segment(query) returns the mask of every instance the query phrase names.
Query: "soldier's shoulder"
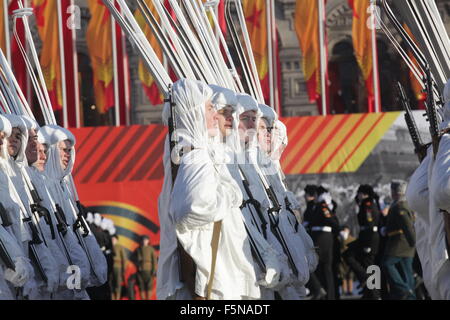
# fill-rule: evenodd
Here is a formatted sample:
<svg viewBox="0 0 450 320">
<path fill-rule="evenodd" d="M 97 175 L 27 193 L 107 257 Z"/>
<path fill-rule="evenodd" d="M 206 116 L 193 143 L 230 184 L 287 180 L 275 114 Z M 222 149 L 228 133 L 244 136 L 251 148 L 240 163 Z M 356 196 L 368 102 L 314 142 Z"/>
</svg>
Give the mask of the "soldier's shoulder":
<svg viewBox="0 0 450 320">
<path fill-rule="evenodd" d="M 398 201 L 398 202 L 394 204 L 391 208 L 391 212 L 394 213 L 401 215 L 403 215 L 408 214 L 410 210 L 406 202 L 407 201 Z"/>
<path fill-rule="evenodd" d="M 408 211 L 410 210 L 406 201 L 407 200 L 402 200 L 397 202 L 397 206 L 398 210 L 403 211 Z"/>
</svg>

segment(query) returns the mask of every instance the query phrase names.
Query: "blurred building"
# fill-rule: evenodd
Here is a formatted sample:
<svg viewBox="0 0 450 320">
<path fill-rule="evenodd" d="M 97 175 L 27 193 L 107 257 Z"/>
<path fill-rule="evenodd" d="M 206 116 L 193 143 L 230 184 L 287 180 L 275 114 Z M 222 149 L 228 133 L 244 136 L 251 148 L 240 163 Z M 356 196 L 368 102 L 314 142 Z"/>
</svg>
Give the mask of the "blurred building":
<svg viewBox="0 0 450 320">
<path fill-rule="evenodd" d="M 331 109 L 333 113 L 366 112 L 366 90 L 353 52 L 352 37 L 352 11 L 349 7 L 346 0 L 327 0 L 327 22 Z M 316 104 L 311 104 L 307 95 L 305 81 L 301 67 L 302 57 L 294 27 L 294 16 L 296 0 L 276 0 L 276 16 L 279 39 L 279 47 L 282 81 L 281 95 L 282 99 L 282 116 L 292 116 L 317 115 L 318 111 Z M 379 64 L 380 68 L 379 75 L 383 111 L 398 110 L 395 99 L 395 84 L 397 80 L 403 81 L 411 97 L 414 96 L 409 85 L 409 71 L 382 31 L 379 31 L 377 36 Z M 93 96 L 92 75 L 87 47 L 85 39 L 85 34 L 90 17 L 86 0 L 75 0 L 76 5 L 81 7 L 81 27 L 77 32 L 77 47 L 81 80 L 81 90 L 84 122 L 86 126 L 99 125 L 108 123 L 107 117 L 101 117 L 96 110 Z M 130 42 L 127 40 L 127 49 L 129 56 L 131 84 L 131 118 L 133 124 L 160 123 L 162 106 L 152 106 L 145 95 L 138 77 L 138 57 Z M 437 0 L 438 6 L 448 31 L 450 30 L 450 0 Z M 137 6 L 135 1 L 128 1 L 132 10 Z"/>
</svg>

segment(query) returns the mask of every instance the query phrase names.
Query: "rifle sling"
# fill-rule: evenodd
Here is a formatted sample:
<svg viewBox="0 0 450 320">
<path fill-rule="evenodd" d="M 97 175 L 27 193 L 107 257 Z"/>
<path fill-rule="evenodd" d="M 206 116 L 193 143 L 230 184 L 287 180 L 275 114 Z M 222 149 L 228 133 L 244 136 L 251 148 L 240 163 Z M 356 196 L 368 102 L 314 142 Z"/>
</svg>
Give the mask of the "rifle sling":
<svg viewBox="0 0 450 320">
<path fill-rule="evenodd" d="M 199 296 L 196 294 L 195 289 L 196 265 L 194 261 L 190 255 L 186 252 L 178 240 L 177 243 L 178 250 L 180 263 L 179 262 L 180 272 L 180 281 L 184 283 L 194 299 L 194 300 L 198 300 Z"/>
<path fill-rule="evenodd" d="M 222 224 L 222 221 L 216 221 L 218 222 L 214 222 L 213 233 L 211 242 L 212 254 L 210 277 L 208 282 L 207 289 L 207 295 L 206 300 L 210 300 L 215 271 L 216 262 L 217 258 L 218 246 L 220 237 L 220 233 Z"/>
<path fill-rule="evenodd" d="M 447 253 L 450 260 L 450 213 L 444 210 L 440 210 L 443 215 L 444 222 L 444 226 L 446 239 L 446 245 Z"/>
</svg>

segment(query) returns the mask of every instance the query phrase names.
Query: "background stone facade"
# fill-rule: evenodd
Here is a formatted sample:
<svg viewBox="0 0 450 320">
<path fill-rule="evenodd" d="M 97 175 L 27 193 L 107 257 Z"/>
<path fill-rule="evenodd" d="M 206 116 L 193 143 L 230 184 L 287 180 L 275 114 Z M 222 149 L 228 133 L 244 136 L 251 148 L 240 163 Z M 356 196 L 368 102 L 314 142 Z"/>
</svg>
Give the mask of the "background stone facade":
<svg viewBox="0 0 450 320">
<path fill-rule="evenodd" d="M 344 106 L 343 112 L 364 112 L 366 107 L 365 86 L 362 80 L 353 54 L 352 37 L 352 12 L 348 5 L 346 0 L 328 0 L 327 9 L 328 54 L 330 65 L 330 70 L 346 70 L 338 75 L 336 95 L 332 97 L 332 103 L 337 103 L 347 89 L 351 91 L 349 98 L 351 105 Z M 275 0 L 276 6 L 276 18 L 279 36 L 279 49 L 282 79 L 281 83 L 282 111 L 283 116 L 317 115 L 317 106 L 310 103 L 307 95 L 305 81 L 301 67 L 302 57 L 294 27 L 295 0 Z M 77 48 L 79 55 L 79 69 L 81 76 L 82 103 L 84 110 L 83 115 L 86 125 L 95 125 L 104 124 L 105 120 L 100 118 L 94 106 L 92 83 L 92 75 L 85 37 L 86 31 L 90 16 L 86 0 L 76 0 L 75 2 L 81 9 L 81 27 L 77 32 Z M 396 80 L 401 80 L 406 84 L 408 83 L 407 74 L 405 67 L 383 32 L 379 31 L 377 35 L 380 70 L 380 76 L 383 112 L 397 109 L 392 90 Z M 160 122 L 162 106 L 152 106 L 143 92 L 137 73 L 138 56 L 128 40 L 127 47 L 130 63 L 132 124 L 147 124 Z M 437 0 L 438 6 L 448 31 L 450 31 L 450 0 Z M 135 1 L 128 1 L 133 10 L 136 6 Z M 338 106 L 333 106 L 335 112 L 339 112 Z"/>
</svg>

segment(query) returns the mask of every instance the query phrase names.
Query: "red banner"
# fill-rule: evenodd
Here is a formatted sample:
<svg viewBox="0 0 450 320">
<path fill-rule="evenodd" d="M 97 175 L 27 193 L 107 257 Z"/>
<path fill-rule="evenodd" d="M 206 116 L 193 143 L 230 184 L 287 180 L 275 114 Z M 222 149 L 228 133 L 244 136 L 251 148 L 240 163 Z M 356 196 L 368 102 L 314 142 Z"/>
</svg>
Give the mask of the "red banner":
<svg viewBox="0 0 450 320">
<path fill-rule="evenodd" d="M 163 174 L 162 159 L 164 138 L 167 130 L 162 126 L 153 125 L 151 126 L 105 127 L 73 129 L 77 142 L 76 164 L 73 173 L 81 201 L 90 211 L 99 213 L 103 216 L 113 220 L 119 237 L 119 243 L 123 245 L 130 255 L 137 247 L 141 236 L 148 234 L 151 244 L 159 251 L 159 227 L 157 203 L 163 180 Z M 135 266 L 129 262 L 126 269 L 126 278 L 135 273 Z"/>
</svg>

